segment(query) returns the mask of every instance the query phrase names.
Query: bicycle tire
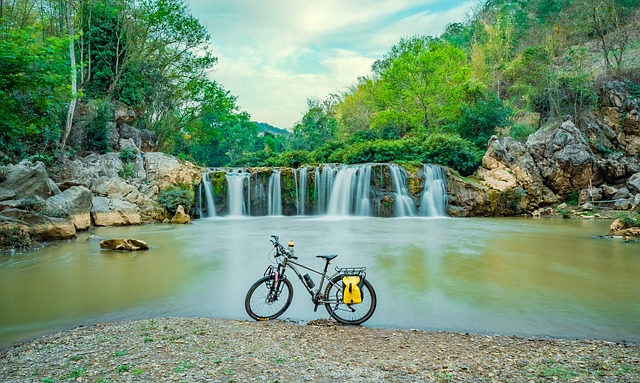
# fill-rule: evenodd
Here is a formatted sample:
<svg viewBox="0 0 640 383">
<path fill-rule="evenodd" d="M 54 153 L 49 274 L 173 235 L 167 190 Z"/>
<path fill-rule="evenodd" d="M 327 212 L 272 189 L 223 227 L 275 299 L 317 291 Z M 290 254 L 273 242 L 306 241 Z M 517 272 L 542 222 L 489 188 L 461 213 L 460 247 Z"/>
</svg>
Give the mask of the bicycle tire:
<svg viewBox="0 0 640 383">
<path fill-rule="evenodd" d="M 342 324 L 359 325 L 367 321 L 373 314 L 375 310 L 377 302 L 377 298 L 374 289 L 367 279 L 364 280 L 364 294 L 362 303 L 356 304 L 345 304 L 343 301 L 343 294 L 342 279 L 343 275 L 338 275 L 331 280 L 327 286 L 325 292 L 324 297 L 327 302 L 324 307 L 332 317 Z"/>
<path fill-rule="evenodd" d="M 273 294 L 270 296 L 272 284 L 276 278 L 271 274 L 260 279 L 253 284 L 248 291 L 245 300 L 245 309 L 249 316 L 254 319 L 260 321 L 265 321 L 277 318 L 287 310 L 293 299 L 293 288 L 291 282 L 286 278 L 280 279 L 280 292 L 277 293 L 274 298 Z"/>
</svg>

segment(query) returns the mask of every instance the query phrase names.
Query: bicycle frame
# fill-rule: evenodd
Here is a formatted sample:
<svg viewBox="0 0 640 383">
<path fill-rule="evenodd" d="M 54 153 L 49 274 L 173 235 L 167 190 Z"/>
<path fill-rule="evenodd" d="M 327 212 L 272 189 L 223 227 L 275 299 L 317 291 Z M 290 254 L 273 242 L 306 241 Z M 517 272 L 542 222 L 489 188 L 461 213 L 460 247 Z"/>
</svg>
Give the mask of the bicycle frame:
<svg viewBox="0 0 640 383">
<path fill-rule="evenodd" d="M 282 278 L 285 274 L 287 267 L 289 267 L 296 274 L 311 297 L 314 305 L 315 303 L 314 312 L 316 311 L 319 305 L 333 302 L 322 299 L 323 297 L 322 293 L 325 282 L 330 283 L 335 276 L 339 274 L 339 271 L 330 276 L 327 273 L 330 261 L 326 261 L 323 272 L 304 265 L 289 258 L 284 257 L 282 262 L 278 262 L 278 272 Z M 321 279 L 318 285 L 317 289 L 310 288 L 305 282 L 301 273 L 297 267 L 299 267 L 312 272 L 321 276 Z"/>
</svg>

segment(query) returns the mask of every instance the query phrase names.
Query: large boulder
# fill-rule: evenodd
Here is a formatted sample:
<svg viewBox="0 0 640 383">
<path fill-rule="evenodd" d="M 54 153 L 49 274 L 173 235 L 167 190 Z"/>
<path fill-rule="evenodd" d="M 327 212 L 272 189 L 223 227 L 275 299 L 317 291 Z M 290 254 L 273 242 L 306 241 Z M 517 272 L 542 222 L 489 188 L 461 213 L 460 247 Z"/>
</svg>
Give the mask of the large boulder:
<svg viewBox="0 0 640 383">
<path fill-rule="evenodd" d="M 71 220 L 60 218 L 51 217 L 29 211 L 18 209 L 5 209 L 2 213 L 3 216 L 15 219 L 18 224 L 26 225 L 31 234 L 36 236 L 43 240 L 56 240 L 73 238 L 76 234 L 76 229 L 74 224 Z"/>
<path fill-rule="evenodd" d="M 145 250 L 149 249 L 148 245 L 145 241 L 134 239 L 115 238 L 111 239 L 104 240 L 100 242 L 100 248 L 104 249 L 113 250 L 127 250 L 131 251 L 138 250 Z"/>
<path fill-rule="evenodd" d="M 44 164 L 41 161 L 34 164 L 25 160 L 18 164 L 14 165 L 8 165 L 6 168 L 6 179 L 0 185 L 3 189 L 8 189 L 21 198 L 36 197 L 47 198 L 53 195 L 60 193 L 60 191 L 56 184 L 50 179 Z"/>
<path fill-rule="evenodd" d="M 185 213 L 183 205 L 179 205 L 175 214 L 171 219 L 171 223 L 176 224 L 186 224 L 191 223 L 191 219 L 189 215 Z"/>
<path fill-rule="evenodd" d="M 540 172 L 545 185 L 559 195 L 567 195 L 575 190 L 579 190 L 589 185 L 597 176 L 596 158 L 586 139 L 571 121 L 565 121 L 560 127 L 553 129 L 542 129 L 531 135 L 527 140 L 526 147 Z"/>
<path fill-rule="evenodd" d="M 476 176 L 481 179 L 481 183 L 487 187 L 492 197 L 494 208 L 501 210 L 499 201 L 503 199 L 518 199 L 509 204 L 509 211 L 494 211 L 495 214 L 515 214 L 525 211 L 530 211 L 541 205 L 549 204 L 557 201 L 555 195 L 544 183 L 540 172 L 534 160 L 523 145 L 510 137 L 499 139 L 493 136 L 488 143 L 488 149 L 482 161 L 482 165 L 476 172 Z"/>
<path fill-rule="evenodd" d="M 63 214 L 73 222 L 77 230 L 87 230 L 91 225 L 91 217 L 90 213 L 92 201 L 92 194 L 90 190 L 81 186 L 72 186 L 61 193 L 47 199 L 46 204 L 49 211 L 61 212 Z"/>
<path fill-rule="evenodd" d="M 92 201 L 91 215 L 94 226 L 117 226 L 141 224 L 140 210 L 137 206 L 128 202 L 118 199 L 114 199 L 103 197 L 94 197 Z"/>
<path fill-rule="evenodd" d="M 182 163 L 175 158 L 159 152 L 150 152 L 145 154 L 145 162 L 147 174 L 147 182 L 157 188 L 156 196 L 162 190 L 174 185 L 197 185 L 201 183 L 203 169 L 191 163 Z"/>
</svg>

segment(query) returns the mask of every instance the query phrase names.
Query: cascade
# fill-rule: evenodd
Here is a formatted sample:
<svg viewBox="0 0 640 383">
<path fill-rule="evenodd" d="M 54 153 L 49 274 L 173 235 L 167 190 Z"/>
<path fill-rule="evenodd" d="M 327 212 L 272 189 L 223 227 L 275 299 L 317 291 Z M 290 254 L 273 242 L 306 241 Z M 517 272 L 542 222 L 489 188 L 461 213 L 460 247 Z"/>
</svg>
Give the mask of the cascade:
<svg viewBox="0 0 640 383">
<path fill-rule="evenodd" d="M 367 216 L 371 215 L 370 189 L 372 164 L 365 164 L 363 165 L 348 165 L 341 168 L 336 175 L 330 195 L 327 211 L 327 215 L 337 216 L 354 215 L 363 216 Z"/>
<path fill-rule="evenodd" d="M 333 216 L 344 216 L 352 214 L 353 200 L 353 187 L 358 168 L 354 167 L 346 166 L 339 170 L 335 178 L 331 191 L 327 210 L 327 214 Z"/>
<path fill-rule="evenodd" d="M 388 164 L 391 175 L 392 182 L 395 194 L 395 213 L 397 217 L 412 216 L 416 216 L 416 210 L 415 205 L 409 194 L 407 186 L 407 175 L 404 169 L 395 164 Z"/>
<path fill-rule="evenodd" d="M 325 214 L 327 210 L 327 207 L 332 190 L 334 181 L 339 170 L 334 164 L 325 164 L 324 166 L 316 168 L 314 175 L 314 189 L 316 193 L 317 201 L 316 213 L 319 215 Z"/>
<path fill-rule="evenodd" d="M 250 191 L 250 174 L 240 169 L 227 172 L 225 176 L 227 181 L 228 189 L 228 212 L 230 216 L 237 216 L 250 215 L 249 204 L 245 204 L 244 191 L 245 179 L 247 182 L 247 191 Z M 247 195 L 247 202 L 249 199 L 249 195 Z"/>
<path fill-rule="evenodd" d="M 306 166 L 303 168 L 295 169 L 293 172 L 294 178 L 294 182 L 296 190 L 296 207 L 298 215 L 305 215 L 306 213 L 307 196 L 308 172 L 308 167 Z"/>
<path fill-rule="evenodd" d="M 202 174 L 202 181 L 199 187 L 199 209 L 200 217 L 205 217 L 203 214 L 203 206 L 202 200 L 203 192 L 205 197 L 206 206 L 204 206 L 204 209 L 206 209 L 206 217 L 215 217 L 216 215 L 216 210 L 214 202 L 212 185 L 210 180 L 209 173 L 206 172 Z"/>
<path fill-rule="evenodd" d="M 446 216 L 446 210 L 447 196 L 445 186 L 445 179 L 441 167 L 437 165 L 425 164 L 423 165 L 424 181 L 424 189 L 421 198 L 420 215 L 429 217 Z"/>
<path fill-rule="evenodd" d="M 269 179 L 268 190 L 268 215 L 275 215 L 277 216 L 282 215 L 282 209 L 281 186 L 281 170 L 274 170 Z"/>
</svg>

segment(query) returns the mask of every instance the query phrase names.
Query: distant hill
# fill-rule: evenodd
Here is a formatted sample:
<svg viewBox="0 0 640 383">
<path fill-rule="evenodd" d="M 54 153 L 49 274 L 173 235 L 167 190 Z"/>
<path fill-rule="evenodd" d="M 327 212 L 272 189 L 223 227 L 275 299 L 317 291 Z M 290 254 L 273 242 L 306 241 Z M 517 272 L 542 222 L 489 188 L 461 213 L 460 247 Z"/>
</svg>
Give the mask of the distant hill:
<svg viewBox="0 0 640 383">
<path fill-rule="evenodd" d="M 292 133 L 288 130 L 283 128 L 279 128 L 263 122 L 254 122 L 255 124 L 258 128 L 260 133 L 268 132 L 277 135 L 289 136 Z"/>
</svg>

